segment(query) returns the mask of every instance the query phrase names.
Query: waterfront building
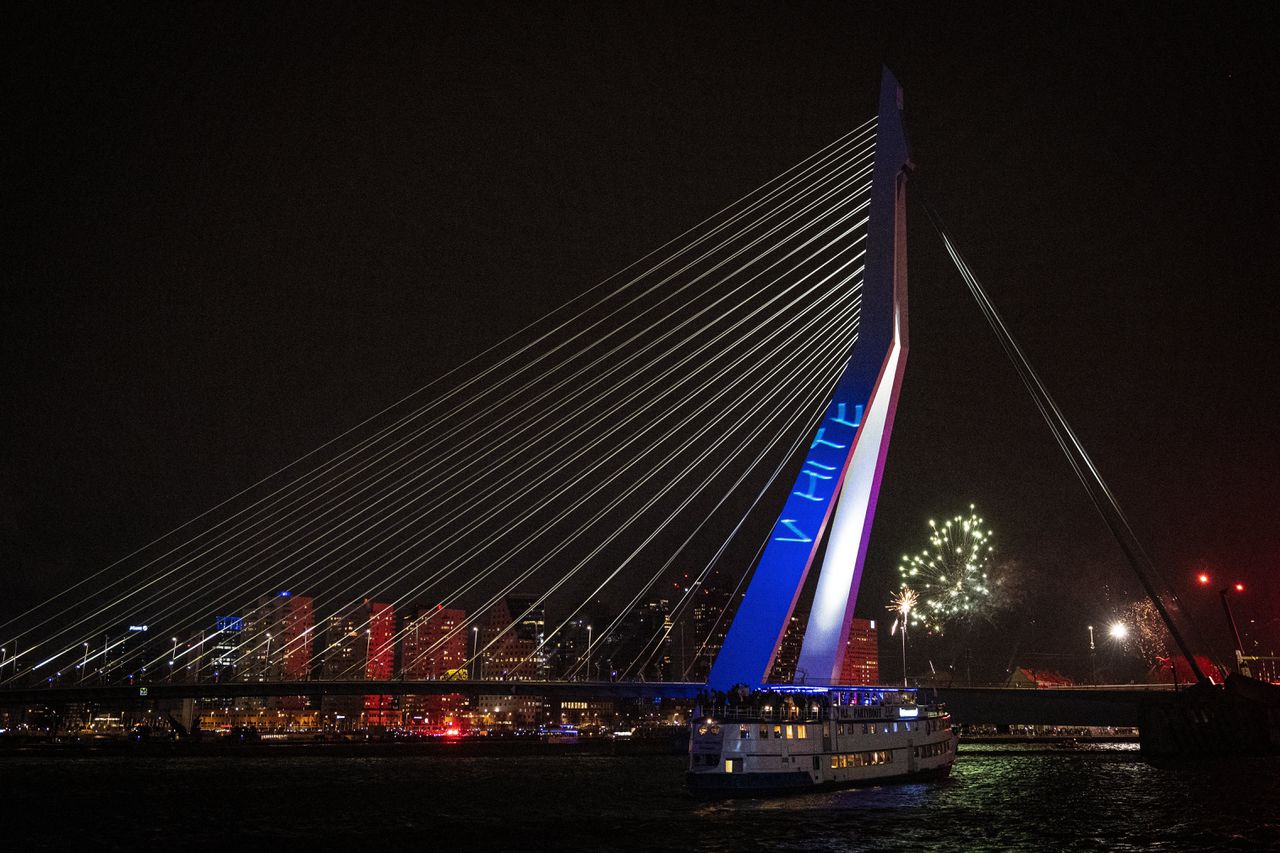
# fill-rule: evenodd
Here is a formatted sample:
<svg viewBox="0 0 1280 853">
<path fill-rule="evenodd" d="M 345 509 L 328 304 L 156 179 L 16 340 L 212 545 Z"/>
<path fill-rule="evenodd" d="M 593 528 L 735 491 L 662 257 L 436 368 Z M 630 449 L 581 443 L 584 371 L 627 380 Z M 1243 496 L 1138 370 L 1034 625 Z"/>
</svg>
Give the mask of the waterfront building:
<svg viewBox="0 0 1280 853">
<path fill-rule="evenodd" d="M 536 596 L 510 595 L 495 603 L 479 621 L 479 678 L 490 680 L 529 680 L 545 678 L 548 657 L 544 646 L 545 634 L 545 614 L 541 606 L 535 606 Z"/>
<path fill-rule="evenodd" d="M 692 613 L 692 635 L 687 642 L 681 637 L 681 670 L 689 668 L 689 677 L 694 680 L 706 679 L 725 639 L 733 614 L 725 612 L 730 604 L 731 592 L 721 581 L 718 570 L 711 572 L 705 583 L 694 582 Z"/>
<path fill-rule="evenodd" d="M 856 618 L 852 619 L 843 662 L 841 667 L 840 684 L 845 685 L 874 685 L 880 683 L 878 639 L 877 624 L 875 620 Z"/>
<path fill-rule="evenodd" d="M 548 700 L 546 708 L 547 719 L 550 723 L 582 729 L 598 728 L 611 729 L 617 724 L 619 717 L 617 703 L 611 700 L 577 699 L 556 700 Z"/>
<path fill-rule="evenodd" d="M 594 662 L 592 676 L 607 680 L 617 673 L 630 669 L 631 673 L 652 680 L 664 680 L 672 665 L 670 639 L 671 623 L 669 602 L 664 598 L 636 605 L 621 617 L 611 632 L 604 636 L 596 636 L 592 656 Z"/>
<path fill-rule="evenodd" d="M 474 633 L 465 626 L 466 611 L 437 605 L 433 608 L 419 607 L 406 622 L 401 642 L 401 674 L 408 680 L 466 679 L 470 675 L 466 666 Z M 403 697 L 404 725 L 415 730 L 440 732 L 459 727 L 460 714 L 468 705 L 462 694 L 412 695 Z"/>
<path fill-rule="evenodd" d="M 792 613 L 776 654 L 769 681 L 774 684 L 805 683 L 807 674 L 803 672 L 797 673 L 797 666 L 807 621 L 807 613 Z"/>
<path fill-rule="evenodd" d="M 313 639 L 313 601 L 309 596 L 295 595 L 286 590 L 261 598 L 240 622 L 238 630 L 233 623 L 224 623 L 220 629 L 202 634 L 202 648 L 198 654 L 203 670 L 210 662 L 207 656 L 216 649 L 225 648 L 226 634 L 240 633 L 239 643 L 230 646 L 240 650 L 235 678 L 244 681 L 303 681 L 309 679 Z M 224 650 L 218 653 L 224 658 L 230 654 Z"/>
<path fill-rule="evenodd" d="M 395 615 L 391 605 L 366 599 L 361 604 L 345 613 L 331 615 L 327 623 L 322 671 L 327 681 L 391 680 L 395 671 Z M 325 716 L 339 723 L 338 728 L 344 729 L 398 725 L 400 715 L 395 709 L 394 696 L 370 694 L 362 697 L 326 697 L 324 704 Z"/>
<path fill-rule="evenodd" d="M 478 696 L 475 704 L 467 710 L 466 717 L 469 728 L 473 730 L 501 730 L 523 732 L 536 730 L 546 719 L 545 699 L 539 696 L 518 696 L 490 694 Z"/>
<path fill-rule="evenodd" d="M 465 665 L 468 658 L 472 639 L 470 629 L 463 630 L 467 611 L 437 605 L 433 608 L 419 607 L 407 623 L 403 632 L 401 669 L 405 678 L 411 680 L 436 680 L 448 678 L 465 679 L 468 675 Z"/>
<path fill-rule="evenodd" d="M 556 636 L 554 651 L 548 657 L 548 670 L 558 679 L 588 680 L 586 669 L 588 645 L 593 638 L 588 628 L 593 624 L 589 617 L 582 616 L 569 621 Z"/>
<path fill-rule="evenodd" d="M 854 617 L 851 622 L 850 630 L 838 682 L 843 685 L 874 685 L 879 683 L 878 635 L 875 621 Z M 771 673 L 770 682 L 776 684 L 815 684 L 809 673 L 797 669 L 808 617 L 808 613 L 796 612 L 790 618 L 787 628 L 779 645 Z"/>
</svg>

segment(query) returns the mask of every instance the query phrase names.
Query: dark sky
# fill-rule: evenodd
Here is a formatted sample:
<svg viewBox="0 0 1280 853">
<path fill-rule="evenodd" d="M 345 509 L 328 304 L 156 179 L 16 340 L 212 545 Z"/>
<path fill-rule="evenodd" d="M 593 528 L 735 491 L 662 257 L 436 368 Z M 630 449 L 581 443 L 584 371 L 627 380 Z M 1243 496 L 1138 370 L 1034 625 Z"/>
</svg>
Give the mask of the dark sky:
<svg viewBox="0 0 1280 853">
<path fill-rule="evenodd" d="M 11 614 L 213 505 L 595 283 L 871 116 L 882 62 L 902 80 L 915 164 L 958 241 L 1111 484 L 1160 567 L 1182 589 L 1212 642 L 1224 637 L 1216 603 L 1183 582 L 1198 568 L 1250 584 L 1244 609 L 1257 639 L 1280 644 L 1280 554 L 1276 312 L 1276 57 L 1263 4 L 1099 7 L 1085 17 L 1071 4 L 1011 4 L 1006 12 L 940 4 L 900 4 L 892 11 L 854 4 L 540 6 L 463 4 L 414 9 L 301 3 L 124 9 L 31 6 L 5 12 L 9 231 L 3 337 L 4 414 L 0 421 L 0 610 Z M 922 545 L 925 518 L 977 503 L 1036 587 L 1026 616 L 1047 626 L 1026 639 L 1030 651 L 1062 648 L 1110 611 L 1104 588 L 1137 595 L 1121 557 L 1022 391 L 916 204 L 910 234 L 912 344 L 861 610 L 876 616 L 901 550 Z"/>
</svg>

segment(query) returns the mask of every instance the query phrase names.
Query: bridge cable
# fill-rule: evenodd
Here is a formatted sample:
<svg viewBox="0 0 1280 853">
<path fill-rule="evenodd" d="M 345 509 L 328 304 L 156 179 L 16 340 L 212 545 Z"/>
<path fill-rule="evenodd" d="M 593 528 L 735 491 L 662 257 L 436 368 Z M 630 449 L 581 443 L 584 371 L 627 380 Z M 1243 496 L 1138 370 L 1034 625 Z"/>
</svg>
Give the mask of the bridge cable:
<svg viewBox="0 0 1280 853">
<path fill-rule="evenodd" d="M 921 190 L 922 203 L 946 250 L 960 273 L 1002 348 L 1012 364 L 1092 502 L 1117 541 L 1125 557 L 1198 680 L 1205 681 L 1206 677 L 1153 584 L 1151 576 L 1160 577 L 1156 567 L 1143 548 L 1118 502 L 1059 408 L 1038 376 L 979 281 L 952 240 L 938 212 Z M 1174 603 L 1178 604 L 1176 593 L 1169 586 L 1169 593 Z"/>
<path fill-rule="evenodd" d="M 234 500 L 316 454 L 404 403 L 444 380 L 449 376 L 459 372 L 488 353 L 496 351 L 507 343 L 563 311 L 622 274 L 707 224 L 714 222 L 717 218 L 786 176 L 799 170 L 801 174 L 809 170 L 800 168 L 816 159 L 821 163 L 829 149 L 842 147 L 852 137 L 856 139 L 864 137 L 868 127 L 875 125 L 873 120 L 857 128 L 764 184 L 686 231 L 605 279 L 582 294 L 574 297 L 553 311 L 523 328 L 445 373 L 396 402 L 297 459 L 223 501 L 158 538 L 128 554 L 89 576 L 56 593 L 41 603 L 1 623 L 0 629 L 16 622 L 96 578 L 134 556 L 144 552 L 149 548 Z M 444 399 L 457 393 L 461 388 L 478 381 L 512 359 L 571 323 L 575 319 L 589 309 L 580 312 L 515 352 L 509 354 L 498 363 L 487 368 L 479 375 L 458 388 L 452 389 Z M 196 535 L 197 539 L 216 529 L 281 491 L 277 489 L 277 493 L 269 494 L 227 519 L 223 520 L 213 527 Z M 642 279 L 646 272 L 597 302 L 592 307 L 596 307 Z M 397 426 L 416 416 L 430 406 L 439 404 L 442 400 L 436 400 L 417 412 L 406 416 L 380 433 Z M 691 245 L 695 245 L 728 225 L 744 213 L 739 213 L 727 223 L 723 223 L 696 241 Z M 108 587 L 117 585 L 153 563 L 154 560 L 134 570 L 124 577 L 111 582 Z M 66 613 L 65 610 L 48 618 L 34 627 L 38 627 Z M 195 540 L 190 540 L 167 553 L 172 553 Z M 649 271 L 657 269 L 672 259 L 668 258 Z M 774 190 L 764 196 L 768 198 L 779 190 Z M 296 484 L 292 483 L 281 488 L 290 488 Z M 101 589 L 97 589 L 93 595 L 100 594 Z M 784 187 L 792 182 L 784 182 Z M 757 201 L 752 207 L 762 202 Z"/>
<path fill-rule="evenodd" d="M 69 649 L 68 650 L 69 652 Z"/>
</svg>

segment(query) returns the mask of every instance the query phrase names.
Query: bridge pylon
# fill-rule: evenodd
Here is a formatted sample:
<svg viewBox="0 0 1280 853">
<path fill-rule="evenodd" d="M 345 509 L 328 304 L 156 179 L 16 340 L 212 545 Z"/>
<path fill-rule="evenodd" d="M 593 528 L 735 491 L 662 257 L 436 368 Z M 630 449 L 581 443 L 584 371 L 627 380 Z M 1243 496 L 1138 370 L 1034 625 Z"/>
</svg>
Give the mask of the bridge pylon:
<svg viewBox="0 0 1280 853">
<path fill-rule="evenodd" d="M 708 678 L 710 686 L 723 690 L 736 684 L 758 685 L 767 682 L 779 645 L 815 557 L 825 541 L 825 551 L 797 668 L 809 684 L 838 683 L 866 553 L 907 354 L 907 292 L 905 192 L 909 155 L 902 119 L 902 92 L 897 80 L 886 68 L 882 75 L 866 239 L 866 251 L 856 343 L 812 439 L 801 470 L 777 520 Z"/>
</svg>

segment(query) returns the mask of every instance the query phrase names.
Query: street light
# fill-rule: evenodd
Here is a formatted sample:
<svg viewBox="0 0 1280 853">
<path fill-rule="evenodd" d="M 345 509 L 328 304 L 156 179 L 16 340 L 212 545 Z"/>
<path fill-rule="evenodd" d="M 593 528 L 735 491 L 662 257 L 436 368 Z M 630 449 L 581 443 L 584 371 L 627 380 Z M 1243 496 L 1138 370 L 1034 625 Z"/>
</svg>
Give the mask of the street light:
<svg viewBox="0 0 1280 853">
<path fill-rule="evenodd" d="M 1089 646 L 1092 682 L 1096 684 L 1097 682 L 1094 626 L 1088 625 L 1089 641 Z"/>
<path fill-rule="evenodd" d="M 591 674 L 590 670 L 591 662 L 592 638 L 592 625 L 587 625 L 588 637 L 588 644 L 586 654 L 586 668 L 587 680 L 591 681 Z"/>
<path fill-rule="evenodd" d="M 1219 590 L 1219 594 L 1235 646 L 1237 669 L 1241 675 L 1251 677 L 1250 669 L 1244 661 L 1243 645 L 1228 599 L 1229 589 L 1233 589 L 1237 593 L 1243 593 L 1245 589 L 1245 583 L 1237 582 L 1230 587 L 1224 586 Z M 1200 573 L 1197 579 L 1202 586 L 1208 586 L 1211 579 L 1207 573 Z"/>
<path fill-rule="evenodd" d="M 476 680 L 481 679 L 480 666 L 478 656 L 478 626 L 473 626 L 473 643 L 472 662 L 476 669 Z"/>
<path fill-rule="evenodd" d="M 1221 601 L 1231 630 L 1235 646 L 1235 653 L 1237 665 L 1237 671 L 1246 678 L 1251 677 L 1251 671 L 1244 659 L 1243 644 L 1228 599 L 1228 587 L 1223 587 L 1219 592 Z M 1243 592 L 1245 587 L 1243 583 L 1238 582 L 1233 585 L 1236 592 Z"/>
<path fill-rule="evenodd" d="M 1118 621 L 1111 624 L 1109 628 L 1109 635 L 1113 640 L 1122 641 L 1128 636 L 1128 627 L 1123 623 Z"/>
</svg>

